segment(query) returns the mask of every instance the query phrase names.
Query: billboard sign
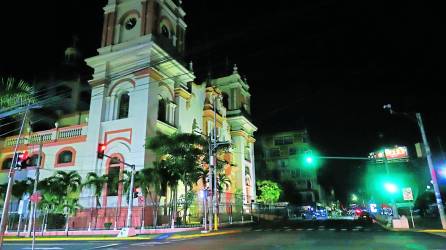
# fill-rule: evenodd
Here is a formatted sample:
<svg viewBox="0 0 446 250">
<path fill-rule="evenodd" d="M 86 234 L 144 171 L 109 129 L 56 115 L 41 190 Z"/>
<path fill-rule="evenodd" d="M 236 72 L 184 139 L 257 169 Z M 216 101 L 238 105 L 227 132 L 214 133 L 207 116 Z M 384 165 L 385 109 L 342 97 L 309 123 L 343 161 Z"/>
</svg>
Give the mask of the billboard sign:
<svg viewBox="0 0 446 250">
<path fill-rule="evenodd" d="M 408 159 L 408 154 L 407 147 L 403 146 L 396 146 L 393 148 L 387 148 L 382 151 L 370 153 L 369 156 L 370 159 L 383 160 L 385 156 L 387 160 L 401 160 Z"/>
<path fill-rule="evenodd" d="M 403 199 L 406 201 L 412 201 L 413 199 L 413 195 L 412 191 L 410 187 L 406 187 L 408 188 L 403 188 Z"/>
</svg>

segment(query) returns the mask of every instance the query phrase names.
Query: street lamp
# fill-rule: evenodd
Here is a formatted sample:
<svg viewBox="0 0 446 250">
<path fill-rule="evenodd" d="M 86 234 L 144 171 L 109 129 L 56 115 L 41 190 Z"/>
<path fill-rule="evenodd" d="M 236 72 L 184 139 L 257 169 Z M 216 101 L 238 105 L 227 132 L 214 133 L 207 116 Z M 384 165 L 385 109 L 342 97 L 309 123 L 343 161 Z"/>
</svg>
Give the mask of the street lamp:
<svg viewBox="0 0 446 250">
<path fill-rule="evenodd" d="M 406 113 L 398 113 L 392 110 L 391 104 L 387 104 L 382 107 L 389 110 L 390 114 L 398 114 L 403 115 L 407 117 L 416 122 L 420 130 L 421 135 L 425 149 L 426 155 L 427 160 L 429 168 L 435 195 L 436 199 L 437 207 L 439 211 L 440 218 L 443 229 L 446 229 L 446 217 L 444 212 L 444 208 L 439 187 L 438 184 L 436 175 L 432 159 L 432 155 L 429 144 L 428 145 L 427 137 L 425 132 L 424 127 L 420 113 L 416 113 L 416 119 Z"/>
</svg>

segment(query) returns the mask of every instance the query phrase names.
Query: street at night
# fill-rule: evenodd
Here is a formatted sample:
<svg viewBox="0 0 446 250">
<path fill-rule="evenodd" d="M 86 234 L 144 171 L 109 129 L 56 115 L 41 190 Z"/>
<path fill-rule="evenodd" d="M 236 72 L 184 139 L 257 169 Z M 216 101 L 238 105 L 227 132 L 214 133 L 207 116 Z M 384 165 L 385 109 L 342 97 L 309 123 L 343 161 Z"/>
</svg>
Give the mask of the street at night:
<svg viewBox="0 0 446 250">
<path fill-rule="evenodd" d="M 319 249 L 323 250 L 364 249 L 376 249 L 383 250 L 406 249 L 410 250 L 433 249 L 439 250 L 446 249 L 446 235 L 440 236 L 428 233 L 414 232 L 396 232 L 388 231 L 377 224 L 367 225 L 351 220 L 328 220 L 324 221 L 318 221 L 271 223 L 264 223 L 252 226 L 233 228 L 240 232 L 225 235 L 184 239 L 143 240 L 117 241 L 79 241 L 41 242 L 36 245 L 36 249 L 51 249 L 55 250 L 70 249 L 152 249 Z M 30 243 L 7 242 L 4 249 L 30 249 Z"/>
<path fill-rule="evenodd" d="M 9 1 L 0 16 L 3 45 L 0 49 L 0 249 L 47 250 L 88 249 L 312 249 L 377 249 L 446 250 L 446 116 L 444 100 L 445 67 L 442 10 L 436 3 L 387 1 L 385 5 L 377 2 L 324 0 L 301 1 L 279 0 L 264 3 L 235 0 L 64 0 L 60 1 Z"/>
</svg>

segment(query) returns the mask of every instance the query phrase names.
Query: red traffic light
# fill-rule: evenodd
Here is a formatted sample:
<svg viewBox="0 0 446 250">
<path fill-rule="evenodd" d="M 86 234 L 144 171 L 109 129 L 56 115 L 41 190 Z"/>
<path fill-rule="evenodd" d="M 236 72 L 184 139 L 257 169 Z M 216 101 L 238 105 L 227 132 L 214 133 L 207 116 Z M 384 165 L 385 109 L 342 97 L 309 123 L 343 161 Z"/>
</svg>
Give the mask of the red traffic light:
<svg viewBox="0 0 446 250">
<path fill-rule="evenodd" d="M 29 158 L 29 154 L 28 151 L 24 151 L 23 153 L 19 154 L 19 161 L 25 161 Z"/>
<path fill-rule="evenodd" d="M 21 169 L 23 169 L 29 166 L 28 162 L 29 158 L 29 154 L 28 151 L 24 151 L 17 154 L 17 167 Z"/>
<path fill-rule="evenodd" d="M 106 149 L 106 145 L 103 143 L 99 143 L 98 145 L 97 154 L 97 158 L 102 159 L 103 159 L 105 150 Z"/>
</svg>

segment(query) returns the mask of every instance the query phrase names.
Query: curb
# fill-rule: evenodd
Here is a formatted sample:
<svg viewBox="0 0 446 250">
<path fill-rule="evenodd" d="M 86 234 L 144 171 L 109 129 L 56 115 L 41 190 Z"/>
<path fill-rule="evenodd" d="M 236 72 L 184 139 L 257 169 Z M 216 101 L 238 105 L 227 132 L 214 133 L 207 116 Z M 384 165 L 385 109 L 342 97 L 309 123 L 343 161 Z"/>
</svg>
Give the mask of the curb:
<svg viewBox="0 0 446 250">
<path fill-rule="evenodd" d="M 63 237 L 65 238 L 59 237 L 37 238 L 36 237 L 36 241 L 42 241 L 40 242 L 47 241 L 124 241 L 135 240 L 133 241 L 142 240 L 153 240 L 160 236 L 154 236 L 144 237 L 139 236 L 123 238 L 111 237 Z M 243 232 L 240 230 L 226 230 L 228 231 L 212 232 L 204 234 L 203 233 L 186 235 L 174 235 L 165 238 L 174 239 L 186 239 L 193 238 L 206 237 L 222 235 L 233 234 Z M 32 241 L 32 238 L 5 238 L 4 241 L 7 242 L 19 242 Z"/>
<path fill-rule="evenodd" d="M 150 240 L 154 238 L 154 236 L 148 237 L 141 237 L 137 236 L 135 237 L 120 238 L 114 237 L 67 237 L 63 238 L 61 237 L 57 237 L 39 238 L 41 237 L 36 238 L 36 241 L 89 241 L 93 240 L 104 241 L 116 241 L 137 240 Z M 28 241 L 32 241 L 32 238 L 4 238 L 5 243 L 6 242 L 17 242 Z"/>
<path fill-rule="evenodd" d="M 183 235 L 174 235 L 168 238 L 171 239 L 185 239 L 192 238 L 205 237 L 222 235 L 233 234 L 243 232 L 240 230 L 230 230 L 226 231 L 216 232 L 208 233 L 204 234 L 204 233 L 199 234 Z"/>
</svg>

